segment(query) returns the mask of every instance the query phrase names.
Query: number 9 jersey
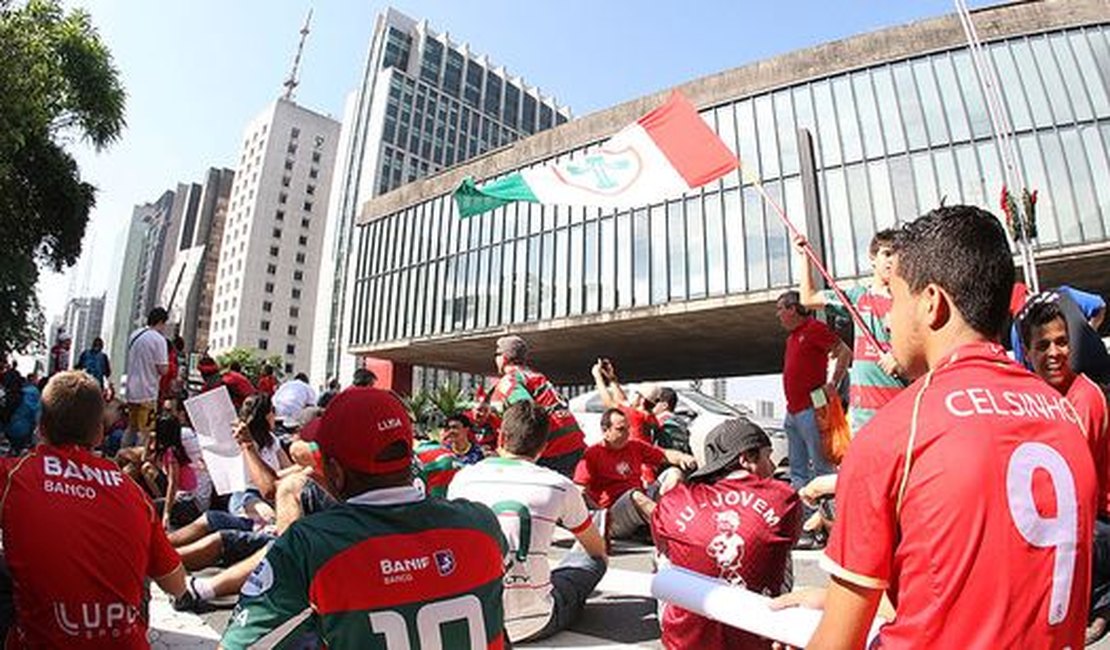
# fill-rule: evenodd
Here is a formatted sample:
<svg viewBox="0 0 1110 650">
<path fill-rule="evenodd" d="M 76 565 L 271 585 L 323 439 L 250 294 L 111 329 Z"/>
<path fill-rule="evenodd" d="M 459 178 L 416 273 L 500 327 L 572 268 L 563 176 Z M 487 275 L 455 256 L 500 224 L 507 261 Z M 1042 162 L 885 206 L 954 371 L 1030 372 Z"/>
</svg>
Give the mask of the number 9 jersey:
<svg viewBox="0 0 1110 650">
<path fill-rule="evenodd" d="M 821 565 L 841 580 L 867 588 L 886 590 L 896 608 L 896 620 L 883 626 L 879 639 L 883 648 L 1082 648 L 1087 619 L 1093 526 L 1097 491 L 1093 462 L 1075 410 L 1057 391 L 1008 359 L 998 345 L 982 343 L 963 346 L 887 404 L 852 441 L 838 480 L 838 519 Z"/>
<path fill-rule="evenodd" d="M 507 546 L 494 514 L 484 506 L 463 500 L 451 501 L 425 496 L 415 487 L 400 487 L 370 491 L 335 507 L 295 522 L 272 546 L 242 589 L 240 600 L 221 642 L 224 648 L 269 647 L 301 647 L 305 640 L 331 648 L 402 650 L 426 648 L 457 648 L 461 650 L 498 650 L 504 647 L 502 597 L 502 578 Z"/>
</svg>

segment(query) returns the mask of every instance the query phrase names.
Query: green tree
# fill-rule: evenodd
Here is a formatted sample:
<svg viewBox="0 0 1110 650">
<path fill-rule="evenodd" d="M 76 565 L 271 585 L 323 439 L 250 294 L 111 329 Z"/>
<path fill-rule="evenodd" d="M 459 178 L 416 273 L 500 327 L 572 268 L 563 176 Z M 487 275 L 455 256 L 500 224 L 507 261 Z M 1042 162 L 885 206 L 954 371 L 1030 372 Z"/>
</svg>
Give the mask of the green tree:
<svg viewBox="0 0 1110 650">
<path fill-rule="evenodd" d="M 63 146 L 79 140 L 100 151 L 119 138 L 124 126 L 125 93 L 108 49 L 103 44 L 87 13 L 80 10 L 63 11 L 58 0 L 0 0 L 0 249 L 4 252 L 0 269 L 0 350 L 22 349 L 41 340 L 40 311 L 35 292 L 40 266 L 59 272 L 77 261 L 96 189 L 81 179 L 77 163 Z"/>
<path fill-rule="evenodd" d="M 262 365 L 268 362 L 274 369 L 274 377 L 279 380 L 283 377 L 283 371 L 284 364 L 281 355 L 272 355 L 266 358 L 258 350 L 240 347 L 236 347 L 223 354 L 219 355 L 216 359 L 221 368 L 225 370 L 234 362 L 238 362 L 242 369 L 242 373 L 248 377 L 252 382 L 256 382 L 259 376 Z"/>
</svg>

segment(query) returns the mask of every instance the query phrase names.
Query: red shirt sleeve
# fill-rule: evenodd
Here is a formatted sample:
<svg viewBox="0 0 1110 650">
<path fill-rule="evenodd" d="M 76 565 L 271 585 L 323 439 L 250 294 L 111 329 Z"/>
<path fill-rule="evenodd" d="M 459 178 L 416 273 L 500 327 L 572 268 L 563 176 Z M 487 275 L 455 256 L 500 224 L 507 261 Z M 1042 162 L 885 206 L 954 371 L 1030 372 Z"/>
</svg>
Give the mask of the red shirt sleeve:
<svg viewBox="0 0 1110 650">
<path fill-rule="evenodd" d="M 148 561 L 146 569 L 146 575 L 152 578 L 158 578 L 167 575 L 176 569 L 181 563 L 180 557 L 169 541 L 157 513 L 147 497 L 138 486 L 133 484 L 136 497 L 141 500 L 147 514 L 147 523 L 149 527 L 149 538 Z"/>
<path fill-rule="evenodd" d="M 589 486 L 591 479 L 591 475 L 589 463 L 592 456 L 591 449 L 587 449 L 577 464 L 574 473 L 573 482 L 582 486 Z"/>
<path fill-rule="evenodd" d="M 663 466 L 667 461 L 666 457 L 662 449 L 654 445 L 639 441 L 634 440 L 630 440 L 628 444 L 635 444 L 638 448 L 642 464 L 655 468 Z"/>
<path fill-rule="evenodd" d="M 895 498 L 903 454 L 894 450 L 900 445 L 904 447 L 903 437 L 882 435 L 891 429 L 889 419 L 883 419 L 880 412 L 854 440 L 841 468 L 837 482 L 837 521 L 821 562 L 822 568 L 846 581 L 869 589 L 886 589 L 891 577 L 897 532 Z"/>
</svg>

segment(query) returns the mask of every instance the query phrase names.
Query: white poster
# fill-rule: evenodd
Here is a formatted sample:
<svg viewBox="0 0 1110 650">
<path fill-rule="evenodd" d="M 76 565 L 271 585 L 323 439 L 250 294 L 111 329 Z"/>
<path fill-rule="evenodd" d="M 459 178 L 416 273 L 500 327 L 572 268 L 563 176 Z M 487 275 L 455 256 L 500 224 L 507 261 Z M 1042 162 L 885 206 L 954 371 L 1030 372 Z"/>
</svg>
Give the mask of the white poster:
<svg viewBox="0 0 1110 650">
<path fill-rule="evenodd" d="M 247 474 L 238 443 L 234 439 L 233 430 L 238 418 L 226 386 L 220 387 L 189 399 L 185 401 L 185 406 L 198 437 L 207 469 L 217 493 L 222 495 L 245 490 L 247 485 Z"/>
</svg>

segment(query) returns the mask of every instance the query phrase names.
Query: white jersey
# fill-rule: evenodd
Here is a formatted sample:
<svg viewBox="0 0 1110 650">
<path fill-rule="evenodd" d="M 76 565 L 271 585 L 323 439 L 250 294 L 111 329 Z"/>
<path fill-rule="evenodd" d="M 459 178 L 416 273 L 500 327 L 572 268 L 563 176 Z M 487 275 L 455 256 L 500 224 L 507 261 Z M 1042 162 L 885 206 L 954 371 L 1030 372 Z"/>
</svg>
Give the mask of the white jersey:
<svg viewBox="0 0 1110 650">
<path fill-rule="evenodd" d="M 155 329 L 145 328 L 132 334 L 129 340 L 127 354 L 127 369 L 126 398 L 128 403 L 140 403 L 155 402 L 158 397 L 161 375 L 157 366 L 168 366 L 168 344 L 166 338 Z"/>
<path fill-rule="evenodd" d="M 591 520 L 579 488 L 568 479 L 558 473 L 526 461 L 499 457 L 487 459 L 458 471 L 448 489 L 448 499 L 463 498 L 487 505 L 494 511 L 509 545 L 510 564 L 506 569 L 503 594 L 505 626 L 511 641 L 523 640 L 540 631 L 549 621 L 554 610 L 548 555 L 557 523 L 577 534 L 589 527 Z"/>
</svg>

